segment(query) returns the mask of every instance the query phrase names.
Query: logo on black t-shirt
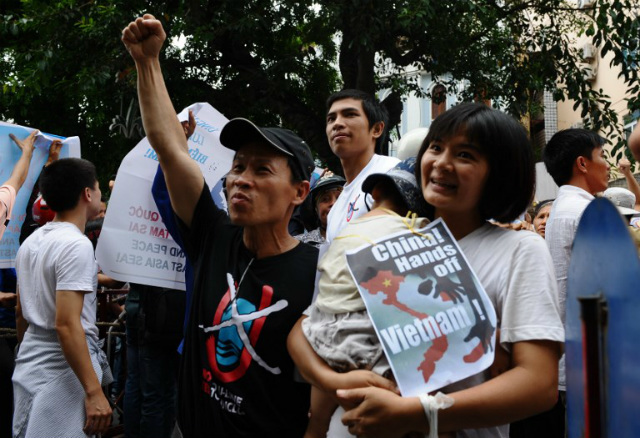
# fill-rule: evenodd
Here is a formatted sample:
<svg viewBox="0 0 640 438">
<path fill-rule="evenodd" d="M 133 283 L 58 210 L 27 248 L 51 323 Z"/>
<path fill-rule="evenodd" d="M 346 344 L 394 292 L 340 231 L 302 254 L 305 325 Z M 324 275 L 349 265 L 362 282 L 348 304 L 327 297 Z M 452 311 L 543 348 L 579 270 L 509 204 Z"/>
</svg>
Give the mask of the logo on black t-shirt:
<svg viewBox="0 0 640 438">
<path fill-rule="evenodd" d="M 252 303 L 242 298 L 235 298 L 235 286 L 233 292 L 228 289 L 216 310 L 211 327 L 201 327 L 205 333 L 211 333 L 206 342 L 206 349 L 211 372 L 222 382 L 232 382 L 244 376 L 252 361 L 257 362 L 261 367 L 274 374 L 280 374 L 281 370 L 277 367 L 271 367 L 262 359 L 254 349 L 268 315 L 286 308 L 289 303 L 285 300 L 280 300 L 271 306 L 273 295 L 273 288 L 266 285 L 262 287 L 262 295 L 260 304 L 258 308 Z"/>
</svg>

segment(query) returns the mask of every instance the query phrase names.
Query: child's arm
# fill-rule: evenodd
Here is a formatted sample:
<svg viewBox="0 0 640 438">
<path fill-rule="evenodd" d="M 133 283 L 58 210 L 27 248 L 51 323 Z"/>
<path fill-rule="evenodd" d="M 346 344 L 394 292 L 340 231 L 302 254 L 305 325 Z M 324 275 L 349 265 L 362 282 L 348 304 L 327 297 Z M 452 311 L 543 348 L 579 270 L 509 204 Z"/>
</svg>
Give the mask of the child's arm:
<svg viewBox="0 0 640 438">
<path fill-rule="evenodd" d="M 308 426 L 304 436 L 304 438 L 322 438 L 326 437 L 330 425 L 331 419 L 338 405 L 331 395 L 323 391 L 316 387 L 312 386 L 311 389 L 311 403 Z"/>
<path fill-rule="evenodd" d="M 367 370 L 356 370 L 345 373 L 339 373 L 330 368 L 316 353 L 308 342 L 301 328 L 301 323 L 305 316 L 302 316 L 294 326 L 288 337 L 287 344 L 288 351 L 304 379 L 314 386 L 334 396 L 337 389 L 352 388 L 360 388 L 374 386 L 397 392 L 395 383 L 379 375 Z"/>
</svg>

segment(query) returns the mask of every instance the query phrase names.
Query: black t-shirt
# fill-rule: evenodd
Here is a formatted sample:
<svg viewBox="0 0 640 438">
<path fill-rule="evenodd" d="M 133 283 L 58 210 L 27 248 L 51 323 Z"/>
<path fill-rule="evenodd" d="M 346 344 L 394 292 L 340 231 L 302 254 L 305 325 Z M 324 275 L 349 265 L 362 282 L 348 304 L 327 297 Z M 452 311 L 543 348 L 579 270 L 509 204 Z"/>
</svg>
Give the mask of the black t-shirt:
<svg viewBox="0 0 640 438">
<path fill-rule="evenodd" d="M 294 381 L 294 366 L 286 348 L 286 339 L 290 330 L 312 300 L 318 253 L 317 249 L 302 243 L 282 254 L 257 260 L 243 244 L 241 227 L 230 224 L 227 215 L 216 207 L 206 185 L 195 209 L 190 230 L 179 220 L 186 251 L 193 263 L 195 275 L 193 302 L 190 313 L 179 380 L 179 425 L 185 437 L 301 437 L 306 427 L 309 402 L 309 385 Z M 230 293 L 228 274 L 231 278 L 238 295 Z"/>
</svg>

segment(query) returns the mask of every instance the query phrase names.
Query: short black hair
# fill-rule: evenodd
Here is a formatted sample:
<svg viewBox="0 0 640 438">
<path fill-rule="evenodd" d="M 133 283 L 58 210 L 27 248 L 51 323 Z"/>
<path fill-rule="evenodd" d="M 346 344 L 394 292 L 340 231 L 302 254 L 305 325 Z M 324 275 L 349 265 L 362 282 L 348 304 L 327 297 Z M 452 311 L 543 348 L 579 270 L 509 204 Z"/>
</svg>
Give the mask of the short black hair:
<svg viewBox="0 0 640 438">
<path fill-rule="evenodd" d="M 370 130 L 376 124 L 380 122 L 384 122 L 384 129 L 382 134 L 376 141 L 376 151 L 379 152 L 387 137 L 388 130 L 389 116 L 387 109 L 374 95 L 357 89 L 344 89 L 330 95 L 326 102 L 326 111 L 329 111 L 334 102 L 350 98 L 361 101 L 363 110 L 368 120 Z"/>
<path fill-rule="evenodd" d="M 512 117 L 500 111 L 491 108 L 481 103 L 463 103 L 453 107 L 436 118 L 431 125 L 417 155 L 417 162 L 420 163 L 427 148 L 435 139 L 443 140 L 459 134 L 464 134 L 468 140 L 479 147 L 488 159 L 489 173 L 479 204 L 479 210 L 484 219 L 494 219 L 499 222 L 511 222 L 526 210 L 533 197 L 535 186 L 535 165 L 531 145 L 524 127 Z M 416 177 L 421 188 L 421 165 L 416 167 Z"/>
<path fill-rule="evenodd" d="M 393 182 L 387 179 L 382 179 L 375 184 L 371 193 L 375 191 L 381 196 L 381 200 L 374 197 L 375 202 L 382 200 L 389 202 L 394 205 L 393 211 L 401 216 L 405 216 L 410 209 L 407 202 Z"/>
<path fill-rule="evenodd" d="M 543 151 L 543 160 L 547 170 L 558 186 L 566 185 L 571 179 L 573 172 L 573 166 L 577 158 L 580 156 L 591 159 L 593 150 L 598 147 L 602 147 L 604 143 L 604 139 L 594 132 L 584 129 L 574 128 L 559 131 L 553 135 L 547 144 Z"/>
<path fill-rule="evenodd" d="M 44 199 L 53 211 L 60 212 L 71 210 L 77 206 L 81 194 L 85 188 L 89 188 L 94 189 L 97 181 L 97 175 L 95 166 L 90 161 L 78 158 L 64 158 L 56 161 L 45 167 L 42 171 L 40 177 L 40 191 Z"/>
</svg>

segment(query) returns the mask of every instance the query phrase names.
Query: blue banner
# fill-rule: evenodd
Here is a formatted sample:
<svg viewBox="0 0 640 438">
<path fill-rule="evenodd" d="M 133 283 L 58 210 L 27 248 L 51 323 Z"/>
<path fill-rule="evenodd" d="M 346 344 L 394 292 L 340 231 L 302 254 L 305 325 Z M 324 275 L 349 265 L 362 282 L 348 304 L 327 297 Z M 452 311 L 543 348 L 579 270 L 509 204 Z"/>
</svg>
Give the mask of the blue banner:
<svg viewBox="0 0 640 438">
<path fill-rule="evenodd" d="M 63 146 L 58 157 L 63 158 L 80 156 L 80 142 L 78 137 L 71 137 L 67 138 L 41 132 L 36 136 L 35 148 L 29 169 L 28 175 L 22 187 L 18 192 L 9 223 L 0 243 L 0 268 L 7 268 L 14 267 L 16 254 L 19 247 L 19 238 L 22 225 L 25 219 L 27 204 L 35 183 L 42 169 L 48 158 L 50 144 L 56 139 L 62 140 Z M 0 122 L 0 185 L 8 180 L 14 167 L 23 152 L 8 135 L 12 134 L 21 140 L 27 137 L 35 129 L 4 122 Z"/>
</svg>

